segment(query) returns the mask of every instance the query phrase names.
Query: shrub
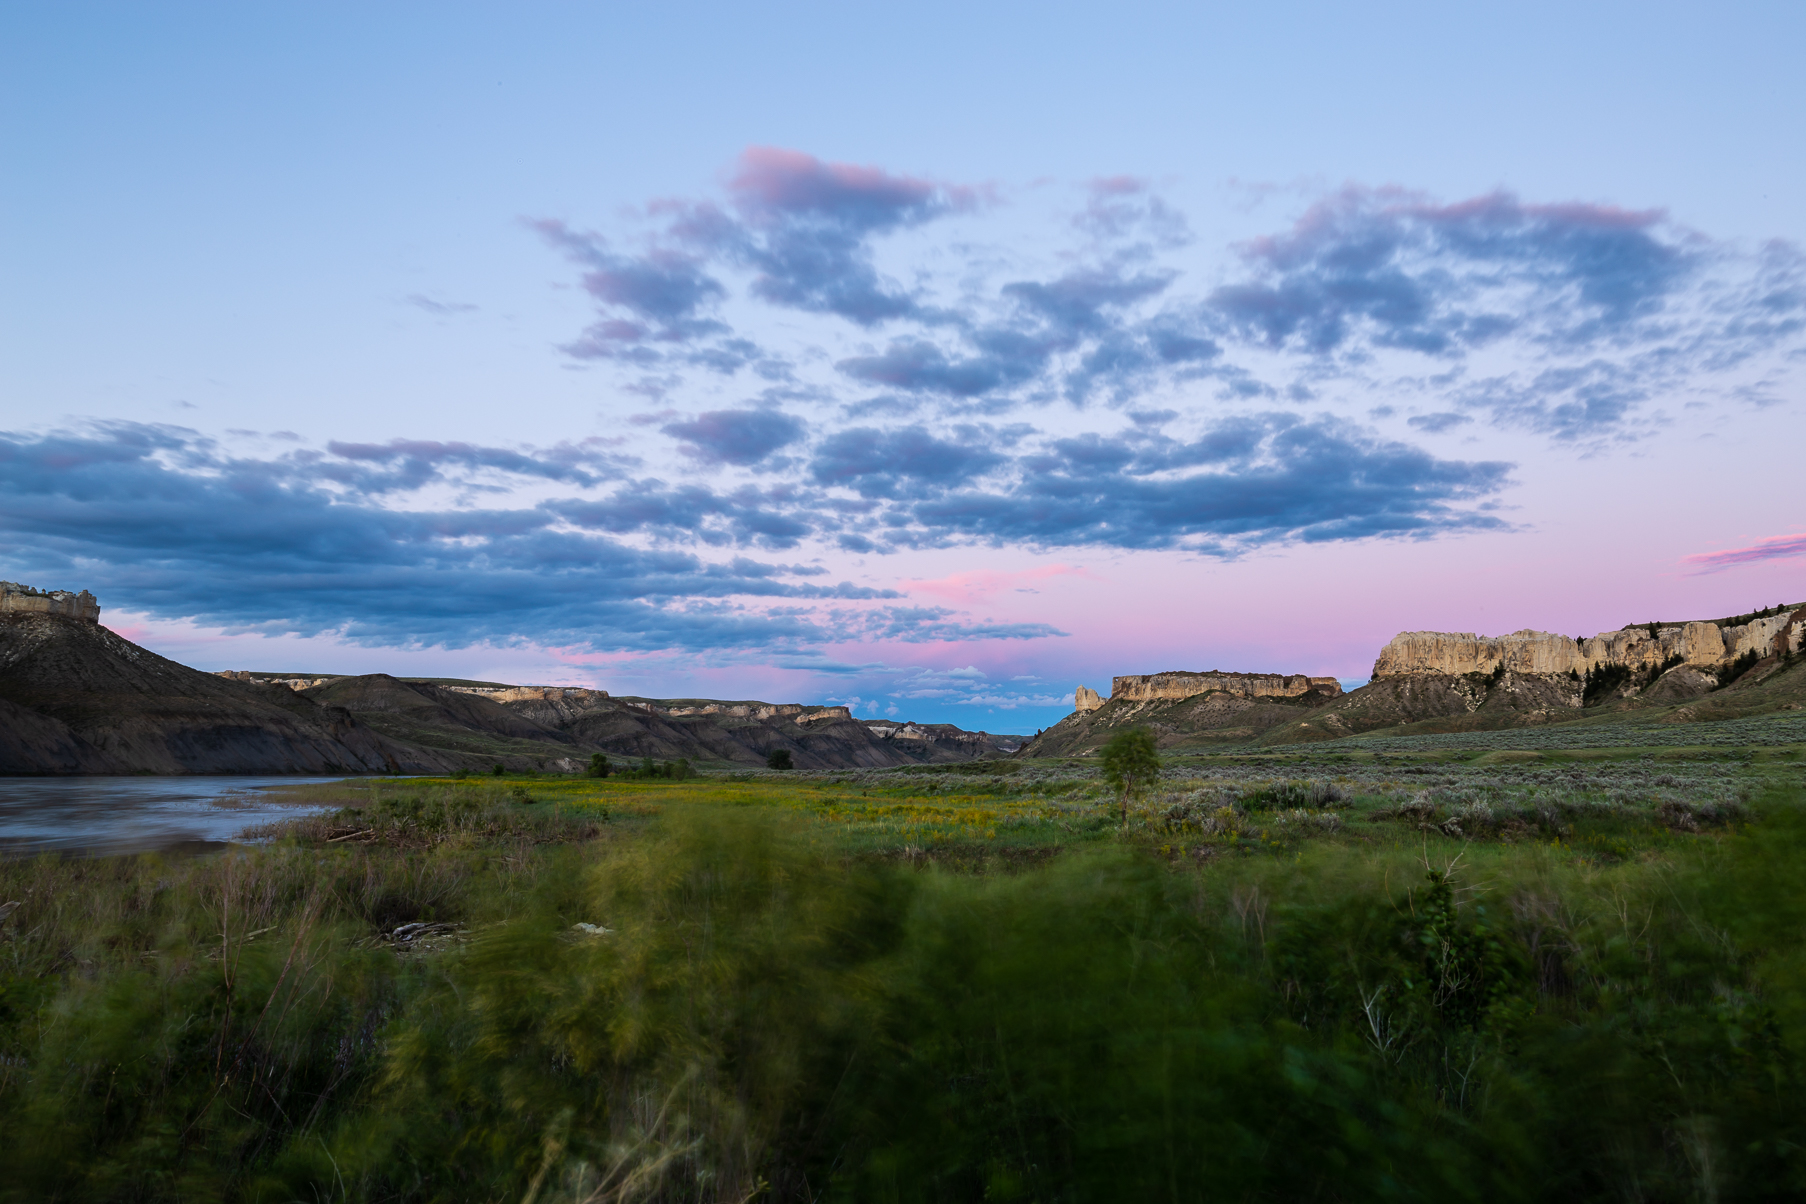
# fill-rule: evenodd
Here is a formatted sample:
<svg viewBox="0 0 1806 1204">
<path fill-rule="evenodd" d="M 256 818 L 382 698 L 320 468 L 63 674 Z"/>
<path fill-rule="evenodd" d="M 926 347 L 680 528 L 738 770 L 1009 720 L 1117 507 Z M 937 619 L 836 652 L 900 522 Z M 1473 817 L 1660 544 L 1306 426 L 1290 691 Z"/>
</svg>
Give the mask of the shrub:
<svg viewBox="0 0 1806 1204">
<path fill-rule="evenodd" d="M 612 768 L 606 754 L 598 752 L 592 755 L 587 770 L 587 776 L 597 778 L 605 778 L 609 776 Z"/>
<path fill-rule="evenodd" d="M 793 768 L 792 756 L 788 749 L 780 748 L 771 751 L 767 756 L 766 763 L 768 768 L 775 771 L 787 771 Z"/>
<path fill-rule="evenodd" d="M 1144 729 L 1132 728 L 1117 732 L 1101 750 L 1100 759 L 1106 781 L 1118 793 L 1123 825 L 1127 826 L 1127 810 L 1130 797 L 1140 792 L 1159 775 L 1160 764 L 1153 735 Z"/>
</svg>

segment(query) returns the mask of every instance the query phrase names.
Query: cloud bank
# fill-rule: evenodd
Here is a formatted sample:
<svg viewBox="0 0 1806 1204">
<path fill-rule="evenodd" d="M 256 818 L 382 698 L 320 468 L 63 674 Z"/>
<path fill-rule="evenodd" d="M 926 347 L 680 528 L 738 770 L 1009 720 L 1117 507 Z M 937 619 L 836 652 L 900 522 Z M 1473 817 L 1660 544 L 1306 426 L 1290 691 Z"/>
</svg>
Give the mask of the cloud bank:
<svg viewBox="0 0 1806 1204">
<path fill-rule="evenodd" d="M 1042 274 L 1011 274 L 1009 248 L 979 248 L 959 222 L 1007 205 L 995 192 L 823 161 L 795 151 L 751 148 L 727 176 L 723 197 L 656 202 L 628 241 L 575 232 L 561 220 L 537 223 L 551 243 L 588 270 L 582 278 L 599 316 L 566 350 L 576 358 L 785 381 L 804 375 L 818 395 L 892 394 L 902 406 L 945 416 L 1030 413 L 1052 401 L 1128 409 L 1147 395 L 1182 393 L 1203 413 L 1245 401 L 1297 403 L 1336 388 L 1411 394 L 1427 403 L 1417 429 L 1435 435 L 1474 421 L 1580 443 L 1636 437 L 1663 396 L 1692 387 L 1757 388 L 1806 336 L 1806 256 L 1785 242 L 1745 251 L 1674 224 L 1663 212 L 1575 202 L 1534 204 L 1504 190 L 1449 204 L 1400 188 L 1346 188 L 1315 201 L 1289 227 L 1230 248 L 1198 249 L 1181 218 L 1139 180 L 1094 180 L 1070 222 L 1073 239 Z M 772 322 L 789 313 L 841 322 L 774 339 Z M 905 278 L 886 275 L 878 265 L 906 243 L 921 262 Z M 854 354 L 833 352 L 849 335 L 862 344 Z"/>
<path fill-rule="evenodd" d="M 18 575 L 89 585 L 141 612 L 254 631 L 328 633 L 375 644 L 458 646 L 502 639 L 591 651 L 720 650 L 823 666 L 828 644 L 1058 639 L 1060 627 L 920 604 L 867 557 L 921 549 L 1132 550 L 1229 559 L 1272 546 L 1504 532 L 1513 465 L 1492 455 L 1448 453 L 1503 430 L 1592 451 L 1648 434 L 1674 396 L 1759 406 L 1801 357 L 1806 333 L 1806 257 L 1786 243 L 1743 249 L 1678 226 L 1659 210 L 1527 201 L 1503 191 L 1448 204 L 1405 189 L 1351 187 L 1317 197 L 1284 227 L 1234 246 L 1203 247 L 1177 211 L 1145 182 L 1115 176 L 1076 189 L 1059 224 L 996 242 L 995 229 L 1017 202 L 1005 191 L 755 146 L 728 168 L 715 195 L 651 201 L 607 231 L 582 230 L 570 216 L 536 218 L 531 227 L 574 273 L 590 319 L 549 353 L 603 376 L 608 436 L 539 447 L 482 445 L 437 430 L 248 455 L 188 428 L 126 423 L 0 434 L 0 550 Z M 1690 559 L 1704 569 L 1800 553 L 1792 537 Z M 988 593 L 963 580 L 938 587 L 938 596 L 973 606 Z M 410 298 L 436 314 L 472 308 Z"/>
</svg>

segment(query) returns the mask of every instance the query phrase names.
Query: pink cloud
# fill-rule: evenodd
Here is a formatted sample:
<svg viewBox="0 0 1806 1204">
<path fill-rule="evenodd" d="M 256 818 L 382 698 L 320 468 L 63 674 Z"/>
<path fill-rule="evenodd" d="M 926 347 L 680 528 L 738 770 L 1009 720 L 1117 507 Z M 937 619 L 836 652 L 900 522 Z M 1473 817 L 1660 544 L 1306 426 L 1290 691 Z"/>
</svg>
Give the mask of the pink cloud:
<svg viewBox="0 0 1806 1204">
<path fill-rule="evenodd" d="M 938 205 L 967 206 L 973 199 L 968 189 L 944 188 L 929 180 L 888 173 L 878 168 L 822 161 L 804 152 L 754 145 L 743 152 L 727 186 L 744 209 L 768 213 L 812 213 L 826 215 L 861 226 L 885 226 L 916 216 L 925 216 Z"/>
<path fill-rule="evenodd" d="M 1699 566 L 1697 572 L 1706 573 L 1740 565 L 1798 556 L 1806 554 L 1806 533 L 1765 538 L 1748 547 L 1717 552 L 1691 555 L 1683 558 L 1683 563 Z"/>
<path fill-rule="evenodd" d="M 1009 572 L 979 570 L 953 574 L 939 579 L 911 581 L 905 585 L 906 592 L 927 594 L 966 604 L 975 603 L 993 594 L 1007 590 L 1026 589 L 1029 582 L 1042 581 L 1061 576 L 1071 576 L 1098 582 L 1105 580 L 1081 566 L 1052 565 L 1029 570 Z"/>
</svg>

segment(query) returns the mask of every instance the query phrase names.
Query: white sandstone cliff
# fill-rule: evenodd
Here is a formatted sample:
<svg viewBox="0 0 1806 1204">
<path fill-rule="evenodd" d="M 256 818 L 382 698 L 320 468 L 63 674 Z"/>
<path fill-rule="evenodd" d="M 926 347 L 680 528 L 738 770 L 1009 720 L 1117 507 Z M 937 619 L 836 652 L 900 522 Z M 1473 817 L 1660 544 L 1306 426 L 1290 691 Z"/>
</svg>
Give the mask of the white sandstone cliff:
<svg viewBox="0 0 1806 1204">
<path fill-rule="evenodd" d="M 1251 698 L 1271 697 L 1282 698 L 1300 697 L 1314 689 L 1332 696 L 1342 693 L 1339 682 L 1332 677 L 1211 671 L 1207 672 L 1173 671 L 1155 674 L 1120 676 L 1113 678 L 1111 699 L 1131 701 L 1176 701 L 1211 692 L 1225 692 Z"/>
<path fill-rule="evenodd" d="M 78 594 L 63 590 L 42 591 L 10 581 L 0 581 L 0 613 L 47 613 L 98 624 L 100 609 L 97 599 L 85 589 Z"/>
<path fill-rule="evenodd" d="M 1639 670 L 1676 659 L 1687 665 L 1714 669 L 1752 651 L 1761 657 L 1798 651 L 1806 628 L 1806 607 L 1795 607 L 1781 614 L 1726 628 L 1707 621 L 1637 625 L 1580 640 L 1557 634 L 1526 629 L 1493 638 L 1466 632 L 1401 632 L 1383 648 L 1372 670 L 1375 679 L 1431 674 L 1448 675 L 1491 674 L 1502 665 L 1507 672 L 1546 676 L 1573 673 L 1581 675 L 1607 663 Z"/>
<path fill-rule="evenodd" d="M 1083 713 L 1099 710 L 1108 701 L 1135 703 L 1181 701 L 1204 694 L 1223 693 L 1250 700 L 1262 698 L 1299 698 L 1315 690 L 1321 696 L 1334 697 L 1343 693 L 1337 678 L 1215 671 L 1171 671 L 1157 674 L 1113 677 L 1111 696 L 1107 699 L 1082 684 L 1076 688 L 1074 698 L 1075 711 Z"/>
</svg>

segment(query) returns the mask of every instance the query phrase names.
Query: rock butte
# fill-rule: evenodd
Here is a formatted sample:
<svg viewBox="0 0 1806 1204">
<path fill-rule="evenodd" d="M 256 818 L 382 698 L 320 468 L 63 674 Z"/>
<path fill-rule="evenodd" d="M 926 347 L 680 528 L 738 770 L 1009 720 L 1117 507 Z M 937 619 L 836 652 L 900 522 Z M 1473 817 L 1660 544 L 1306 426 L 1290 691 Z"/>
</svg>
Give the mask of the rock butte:
<svg viewBox="0 0 1806 1204">
<path fill-rule="evenodd" d="M 1213 671 L 1172 671 L 1147 675 L 1114 676 L 1109 701 L 1139 702 L 1158 701 L 1180 701 L 1206 693 L 1221 692 L 1248 698 L 1299 698 L 1314 690 L 1329 698 L 1342 693 L 1338 680 L 1332 677 Z M 1075 708 L 1081 712 L 1100 709 L 1106 702 L 1094 691 L 1081 685 L 1075 691 Z"/>
</svg>

